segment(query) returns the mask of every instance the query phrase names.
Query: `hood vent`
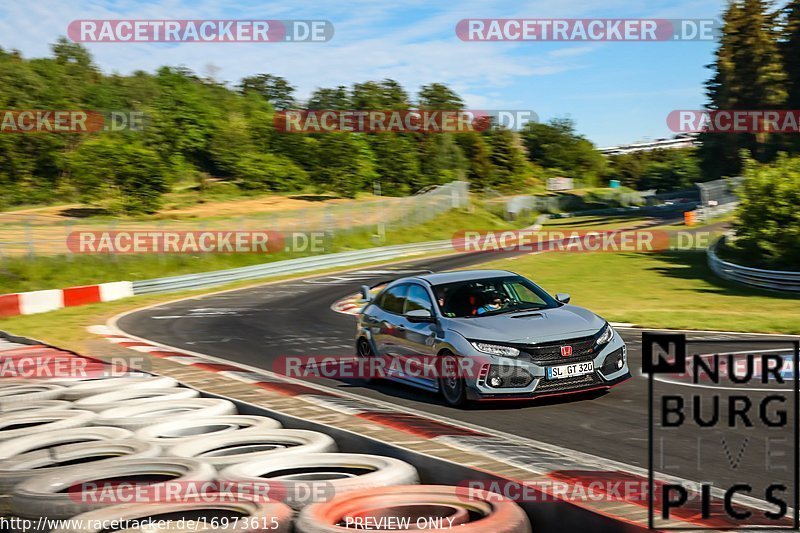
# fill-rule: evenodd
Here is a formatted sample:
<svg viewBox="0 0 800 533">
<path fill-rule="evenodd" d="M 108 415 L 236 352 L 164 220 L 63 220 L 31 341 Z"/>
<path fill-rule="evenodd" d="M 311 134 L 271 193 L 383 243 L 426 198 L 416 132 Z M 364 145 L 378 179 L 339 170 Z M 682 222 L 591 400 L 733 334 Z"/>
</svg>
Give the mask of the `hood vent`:
<svg viewBox="0 0 800 533">
<path fill-rule="evenodd" d="M 543 313 L 537 313 L 539 312 L 535 313 L 532 313 L 516 315 L 510 317 L 516 319 L 521 318 L 536 318 L 541 319 L 546 317 Z"/>
</svg>

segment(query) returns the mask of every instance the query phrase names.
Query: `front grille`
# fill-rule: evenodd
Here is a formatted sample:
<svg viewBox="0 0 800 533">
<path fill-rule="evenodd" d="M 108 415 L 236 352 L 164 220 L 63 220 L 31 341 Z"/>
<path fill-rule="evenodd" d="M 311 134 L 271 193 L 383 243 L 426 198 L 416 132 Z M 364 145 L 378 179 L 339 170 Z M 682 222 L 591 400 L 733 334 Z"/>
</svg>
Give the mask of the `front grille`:
<svg viewBox="0 0 800 533">
<path fill-rule="evenodd" d="M 535 363 L 548 363 L 558 361 L 578 362 L 587 361 L 594 358 L 601 348 L 596 345 L 596 341 L 597 335 L 592 336 L 576 338 L 553 342 L 539 344 L 521 345 L 516 346 L 521 352 L 520 356 L 527 355 L 527 359 Z M 571 346 L 573 351 L 571 356 L 565 357 L 561 355 L 561 346 Z"/>
<path fill-rule="evenodd" d="M 498 365 L 492 365 L 488 375 L 489 380 L 493 377 L 500 376 L 503 380 L 503 384 L 500 388 L 524 388 L 531 384 L 534 378 L 528 371 L 523 368 L 518 366 Z"/>
<path fill-rule="evenodd" d="M 603 383 L 596 373 L 571 378 L 567 378 L 555 380 L 549 380 L 541 379 L 534 392 L 539 393 L 547 393 L 564 392 L 597 386 Z"/>
</svg>

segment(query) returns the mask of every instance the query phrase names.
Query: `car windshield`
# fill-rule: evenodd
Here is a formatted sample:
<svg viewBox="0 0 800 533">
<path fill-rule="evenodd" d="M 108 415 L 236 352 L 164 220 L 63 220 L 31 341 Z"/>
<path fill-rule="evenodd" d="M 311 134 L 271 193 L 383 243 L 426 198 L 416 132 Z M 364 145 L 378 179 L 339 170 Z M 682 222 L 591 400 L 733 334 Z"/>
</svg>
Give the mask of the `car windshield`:
<svg viewBox="0 0 800 533">
<path fill-rule="evenodd" d="M 488 316 L 513 312 L 554 308 L 561 305 L 542 289 L 530 281 L 520 276 L 505 276 L 499 277 L 464 281 L 437 285 L 432 287 L 442 316 L 454 318 Z"/>
</svg>

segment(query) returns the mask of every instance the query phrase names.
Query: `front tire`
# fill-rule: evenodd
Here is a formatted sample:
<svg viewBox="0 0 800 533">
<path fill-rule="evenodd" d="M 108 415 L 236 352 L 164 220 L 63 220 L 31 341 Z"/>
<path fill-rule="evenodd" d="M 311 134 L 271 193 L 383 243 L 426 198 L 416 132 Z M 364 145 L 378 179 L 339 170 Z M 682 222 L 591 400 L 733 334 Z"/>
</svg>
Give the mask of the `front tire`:
<svg viewBox="0 0 800 533">
<path fill-rule="evenodd" d="M 357 357 L 362 358 L 366 358 L 375 357 L 374 351 L 373 351 L 371 343 L 364 336 L 358 339 L 356 348 L 357 350 Z M 378 380 L 377 378 L 369 376 L 363 376 L 363 380 L 367 383 L 372 383 Z"/>
<path fill-rule="evenodd" d="M 452 407 L 462 407 L 466 405 L 467 401 L 466 385 L 463 377 L 461 377 L 457 371 L 453 375 L 449 372 L 442 371 L 442 375 L 439 379 L 439 390 L 446 404 Z M 442 359 L 441 369 L 455 369 L 459 368 L 458 360 L 451 352 L 443 352 L 440 356 Z"/>
</svg>

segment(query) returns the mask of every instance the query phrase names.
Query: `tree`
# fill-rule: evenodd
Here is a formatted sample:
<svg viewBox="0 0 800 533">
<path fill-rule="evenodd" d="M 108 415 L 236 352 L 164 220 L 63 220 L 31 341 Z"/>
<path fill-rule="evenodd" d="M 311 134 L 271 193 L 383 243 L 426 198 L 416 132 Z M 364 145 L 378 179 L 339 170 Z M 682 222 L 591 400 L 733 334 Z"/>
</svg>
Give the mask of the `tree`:
<svg viewBox="0 0 800 533">
<path fill-rule="evenodd" d="M 697 182 L 702 181 L 699 165 L 693 150 L 665 150 L 664 156 L 661 161 L 656 160 L 647 165 L 638 186 L 641 190 L 656 189 L 661 192 L 685 189 L 691 188 Z"/>
<path fill-rule="evenodd" d="M 763 0 L 738 0 L 730 3 L 725 13 L 722 33 L 714 64 L 709 67 L 713 70 L 712 78 L 706 83 L 709 110 L 762 110 L 779 109 L 786 101 L 786 79 L 778 48 L 775 16 L 768 12 L 767 5 Z M 742 149 L 748 150 L 759 160 L 765 161 L 773 158 L 775 153 L 775 139 L 768 134 L 705 132 L 701 137 L 702 148 L 700 152 L 705 173 L 711 177 L 732 176 L 741 173 L 742 165 L 739 155 Z"/>
<path fill-rule="evenodd" d="M 101 73 L 84 46 L 61 39 L 53 45 L 51 58 L 24 59 L 19 52 L 0 49 L 0 109 L 81 109 L 138 111 L 146 117 L 143 130 L 120 133 L 0 135 L 0 205 L 81 200 L 114 204 L 110 207 L 125 212 L 149 212 L 157 207 L 161 194 L 179 181 L 199 185 L 202 193 L 215 178 L 223 178 L 244 189 L 281 191 L 300 190 L 309 184 L 350 197 L 372 188 L 374 180 L 381 179 L 384 194 L 407 194 L 426 186 L 471 175 L 478 182 L 517 174 L 512 143 L 499 141 L 495 158 L 504 169 L 497 174 L 492 161 L 491 133 L 476 134 L 473 155 L 465 158 L 461 135 L 401 133 L 322 135 L 279 132 L 274 122 L 276 108 L 298 107 L 291 83 L 275 74 L 258 74 L 242 79 L 236 91 L 183 67 L 163 67 L 152 73 L 138 71 L 128 75 Z M 308 101 L 307 108 L 348 110 L 357 107 L 400 111 L 414 107 L 406 90 L 395 80 L 387 79 L 316 89 Z M 435 83 L 420 88 L 420 104 L 430 107 L 452 109 L 463 107 L 462 99 L 446 85 Z M 129 164 L 134 168 L 124 169 L 109 167 Z"/>
<path fill-rule="evenodd" d="M 243 153 L 235 162 L 233 166 L 233 174 L 242 188 L 254 190 L 287 191 L 301 187 L 308 182 L 308 174 L 301 168 L 286 158 L 270 153 L 251 153 Z"/>
<path fill-rule="evenodd" d="M 210 160 L 209 143 L 213 135 L 216 124 L 220 122 L 223 111 L 214 105 L 214 101 L 203 82 L 186 69 L 173 69 L 165 67 L 159 70 L 156 80 L 160 90 L 155 102 L 149 109 L 151 120 L 150 127 L 144 130 L 150 144 L 159 150 L 166 161 L 173 153 L 180 153 L 187 160 L 196 165 L 202 170 L 212 170 L 207 166 Z"/>
<path fill-rule="evenodd" d="M 409 100 L 408 95 L 399 83 L 391 79 L 387 79 L 380 82 L 369 81 L 362 83 L 357 83 L 353 85 L 350 98 L 350 102 L 353 108 L 357 110 L 394 110 L 407 109 L 409 106 Z"/>
<path fill-rule="evenodd" d="M 746 252 L 750 257 L 759 258 L 765 263 L 786 267 L 800 264 L 800 212 L 797 208 L 800 203 L 800 158 L 781 154 L 775 163 L 762 165 L 749 158 L 745 158 L 744 180 L 740 192 L 740 204 L 737 211 L 737 221 L 735 225 L 736 239 L 736 246 Z"/>
<path fill-rule="evenodd" d="M 96 202 L 107 200 L 117 201 L 118 205 L 110 206 L 127 213 L 152 213 L 159 207 L 161 196 L 167 189 L 166 168 L 158 153 L 136 141 L 121 135 L 107 135 L 88 140 L 70 155 L 68 164 L 80 194 L 85 201 Z"/>
<path fill-rule="evenodd" d="M 483 134 L 475 133 L 464 133 L 457 136 L 457 142 L 462 149 L 468 161 L 466 176 L 473 189 L 481 189 L 487 187 L 495 186 L 495 170 L 490 159 L 490 149 Z"/>
<path fill-rule="evenodd" d="M 246 77 L 241 80 L 239 87 L 242 93 L 255 92 L 270 103 L 276 109 L 284 110 L 293 108 L 297 105 L 294 96 L 295 87 L 291 85 L 288 81 L 281 77 L 270 74 L 261 74 L 253 76 Z"/>
<path fill-rule="evenodd" d="M 695 148 L 684 148 L 682 149 L 666 149 L 610 156 L 606 176 L 611 179 L 618 179 L 627 187 L 642 190 L 655 189 L 662 192 L 691 188 L 695 183 L 705 181 L 700 168 L 700 162 Z"/>
<path fill-rule="evenodd" d="M 421 181 L 419 185 L 423 186 L 442 183 L 465 178 L 467 162 L 461 149 L 454 139 L 454 134 L 446 133 L 416 134 L 418 157 L 420 164 Z"/>
<path fill-rule="evenodd" d="M 421 175 L 420 164 L 411 135 L 399 133 L 377 133 L 369 136 L 368 143 L 375 161 L 374 167 L 381 184 L 382 193 L 389 195 L 401 195 L 414 192 L 424 185 L 424 181 Z"/>
<path fill-rule="evenodd" d="M 783 66 L 786 77 L 786 87 L 787 95 L 785 108 L 791 110 L 800 110 L 800 0 L 791 0 L 784 9 L 784 15 L 780 48 Z M 782 140 L 781 147 L 794 153 L 800 152 L 800 141 L 796 140 L 796 135 L 784 135 Z"/>
<path fill-rule="evenodd" d="M 356 193 L 365 189 L 378 176 L 372 154 L 364 136 L 350 133 L 328 133 L 314 136 L 312 151 L 315 160 L 313 169 L 311 173 L 311 179 L 318 189 L 332 191 L 347 197 L 354 197 Z"/>
<path fill-rule="evenodd" d="M 606 160 L 591 142 L 576 133 L 574 122 L 569 119 L 555 119 L 546 124 L 533 122 L 528 122 L 520 133 L 529 160 L 545 169 L 551 169 L 564 176 L 571 177 L 589 183 L 597 183 L 605 171 Z"/>
<path fill-rule="evenodd" d="M 461 98 L 451 89 L 445 85 L 440 83 L 435 83 L 428 85 L 424 85 L 420 88 L 419 95 L 419 107 L 424 109 L 439 110 L 458 110 L 463 109 L 464 104 Z"/>
<path fill-rule="evenodd" d="M 346 86 L 340 86 L 334 89 L 328 88 L 321 88 L 314 91 L 309 99 L 306 107 L 311 110 L 346 110 L 350 108 L 351 104 Z"/>
<path fill-rule="evenodd" d="M 518 143 L 514 133 L 505 128 L 499 128 L 492 133 L 491 137 L 491 151 L 490 160 L 494 168 L 495 183 L 499 186 L 505 188 L 515 187 L 520 185 L 525 176 L 525 157 Z"/>
<path fill-rule="evenodd" d="M 800 0 L 791 0 L 784 9 L 785 17 L 783 28 L 783 40 L 781 44 L 781 52 L 786 78 L 787 97 L 786 101 L 788 109 L 800 109 Z"/>
</svg>

